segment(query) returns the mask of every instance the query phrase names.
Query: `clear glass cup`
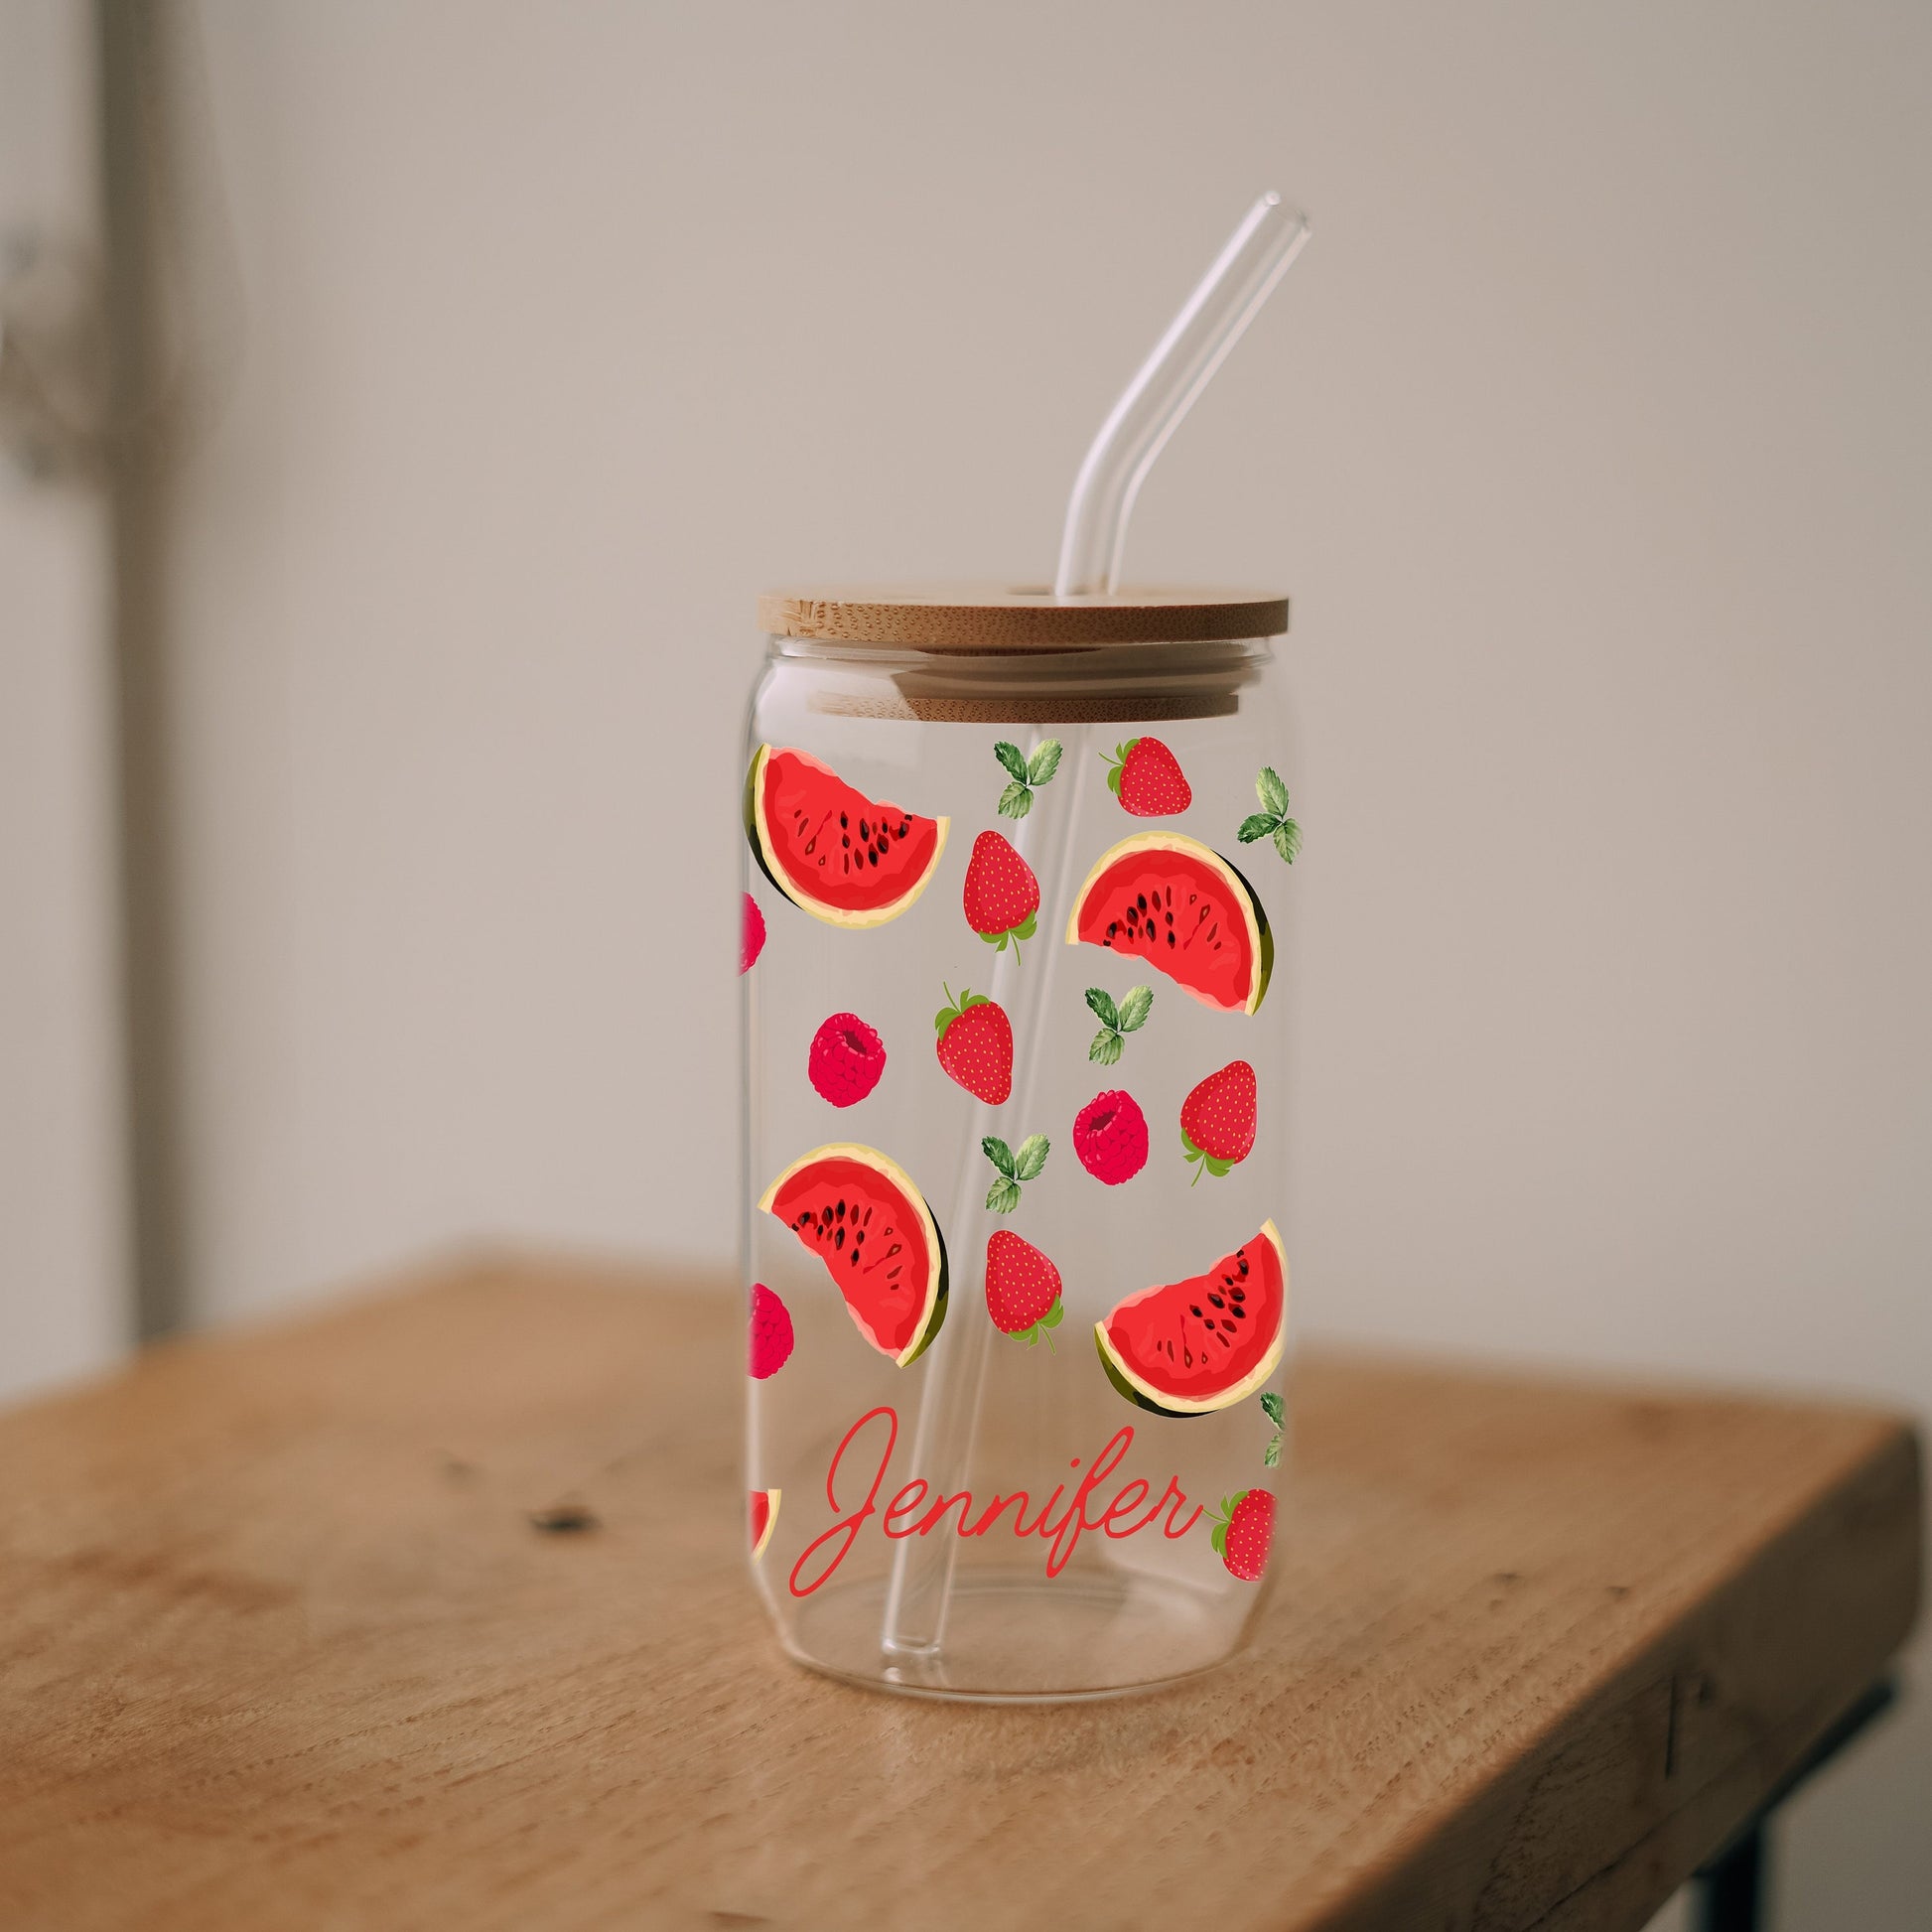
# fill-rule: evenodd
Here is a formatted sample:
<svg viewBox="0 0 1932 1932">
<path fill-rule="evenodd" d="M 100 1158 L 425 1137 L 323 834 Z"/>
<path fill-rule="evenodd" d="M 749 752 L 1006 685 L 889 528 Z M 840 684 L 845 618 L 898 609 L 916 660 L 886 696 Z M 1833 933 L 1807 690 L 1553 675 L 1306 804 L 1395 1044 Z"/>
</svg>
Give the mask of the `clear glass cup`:
<svg viewBox="0 0 1932 1932">
<path fill-rule="evenodd" d="M 1273 635 L 1286 628 L 1285 599 L 1169 591 L 1056 601 L 1046 594 L 872 591 L 763 599 L 770 652 L 751 704 L 746 747 L 746 1280 L 750 1294 L 748 1483 L 755 1576 L 786 1649 L 801 1662 L 864 1684 L 960 1697 L 1050 1699 L 1114 1693 L 1188 1676 L 1233 1654 L 1284 1552 L 1269 1553 L 1286 1427 L 1284 943 L 1296 837 L 1280 781 L 1295 779 Z"/>
</svg>

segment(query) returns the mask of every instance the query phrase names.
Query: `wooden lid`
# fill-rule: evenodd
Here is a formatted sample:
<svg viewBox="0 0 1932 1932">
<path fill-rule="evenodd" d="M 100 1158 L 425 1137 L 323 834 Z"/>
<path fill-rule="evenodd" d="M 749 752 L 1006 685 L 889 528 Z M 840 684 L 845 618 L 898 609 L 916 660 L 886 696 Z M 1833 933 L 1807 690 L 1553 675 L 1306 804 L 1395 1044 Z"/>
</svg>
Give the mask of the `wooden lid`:
<svg viewBox="0 0 1932 1932">
<path fill-rule="evenodd" d="M 972 651 L 1036 650 L 1102 644 L 1249 639 L 1276 635 L 1288 629 L 1287 597 L 1245 590 L 1143 587 L 1117 593 L 1056 599 L 1050 589 L 918 584 L 824 587 L 762 594 L 758 605 L 759 627 L 776 636 Z"/>
</svg>

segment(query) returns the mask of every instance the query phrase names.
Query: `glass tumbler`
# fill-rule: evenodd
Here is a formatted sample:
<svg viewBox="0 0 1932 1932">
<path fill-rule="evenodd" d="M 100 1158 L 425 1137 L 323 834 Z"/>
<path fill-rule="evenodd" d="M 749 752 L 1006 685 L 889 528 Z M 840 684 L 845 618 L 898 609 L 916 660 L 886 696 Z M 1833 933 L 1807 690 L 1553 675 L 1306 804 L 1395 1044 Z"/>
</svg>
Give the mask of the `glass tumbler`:
<svg viewBox="0 0 1932 1932">
<path fill-rule="evenodd" d="M 1287 599 L 1243 592 L 1167 591 L 1055 600 L 1049 593 L 897 589 L 775 595 L 759 601 L 769 651 L 751 703 L 745 758 L 744 1020 L 750 1536 L 755 1577 L 785 1647 L 800 1662 L 863 1684 L 959 1698 L 1055 1699 L 1115 1693 L 1198 1673 L 1236 1652 L 1267 1586 L 1285 1437 L 1284 943 L 1298 843 L 1275 636 L 1287 629 Z"/>
</svg>

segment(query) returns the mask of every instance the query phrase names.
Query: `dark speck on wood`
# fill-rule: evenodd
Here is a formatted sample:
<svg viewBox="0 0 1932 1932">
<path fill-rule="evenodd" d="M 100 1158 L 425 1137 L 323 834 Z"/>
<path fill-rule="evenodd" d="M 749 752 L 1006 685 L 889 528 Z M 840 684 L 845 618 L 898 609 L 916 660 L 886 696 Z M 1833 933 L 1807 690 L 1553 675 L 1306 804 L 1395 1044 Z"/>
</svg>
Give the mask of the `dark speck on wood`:
<svg viewBox="0 0 1932 1932">
<path fill-rule="evenodd" d="M 573 1503 L 562 1503 L 543 1509 L 530 1512 L 529 1520 L 535 1529 L 546 1534 L 574 1534 L 595 1531 L 600 1527 L 599 1519 L 587 1506 Z"/>
</svg>

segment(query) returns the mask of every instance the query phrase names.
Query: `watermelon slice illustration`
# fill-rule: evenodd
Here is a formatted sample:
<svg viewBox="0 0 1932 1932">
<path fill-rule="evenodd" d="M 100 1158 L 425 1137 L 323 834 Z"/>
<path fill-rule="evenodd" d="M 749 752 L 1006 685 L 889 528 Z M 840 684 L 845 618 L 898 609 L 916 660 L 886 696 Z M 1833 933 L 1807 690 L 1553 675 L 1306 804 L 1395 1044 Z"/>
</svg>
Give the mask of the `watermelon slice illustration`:
<svg viewBox="0 0 1932 1932">
<path fill-rule="evenodd" d="M 827 924 L 856 928 L 879 926 L 898 916 L 916 900 L 934 874 L 945 845 L 949 819 L 922 817 L 890 802 L 876 801 L 845 782 L 826 764 L 800 750 L 761 745 L 748 771 L 744 811 L 747 836 L 759 865 L 774 886 L 795 903 Z"/>
<path fill-rule="evenodd" d="M 754 1564 L 759 1560 L 770 1538 L 778 1516 L 782 1492 L 779 1488 L 765 1489 L 749 1490 L 751 1551 Z"/>
<path fill-rule="evenodd" d="M 1182 834 L 1156 832 L 1132 836 L 1109 849 L 1092 869 L 1076 897 L 1065 932 L 1068 944 L 1089 943 L 1128 957 L 1145 959 L 1205 1005 L 1252 1015 L 1262 1002 L 1272 970 L 1274 949 L 1267 918 L 1255 894 L 1238 870 L 1205 845 Z"/>
<path fill-rule="evenodd" d="M 1096 1327 L 1097 1346 L 1106 1373 L 1120 1394 L 1144 1408 L 1173 1417 L 1200 1415 L 1231 1407 L 1252 1396 L 1272 1376 L 1282 1357 L 1286 1329 L 1287 1262 L 1276 1223 L 1268 1219 L 1256 1236 L 1197 1276 L 1144 1290 L 1122 1301 Z"/>
<path fill-rule="evenodd" d="M 792 1229 L 802 1244 L 822 1259 L 865 1340 L 902 1368 L 914 1360 L 937 1334 L 945 1315 L 948 1287 L 946 1250 L 936 1223 L 921 1193 L 898 1166 L 877 1150 L 857 1144 L 832 1144 L 817 1149 L 785 1169 L 764 1192 L 758 1205 Z"/>
</svg>

